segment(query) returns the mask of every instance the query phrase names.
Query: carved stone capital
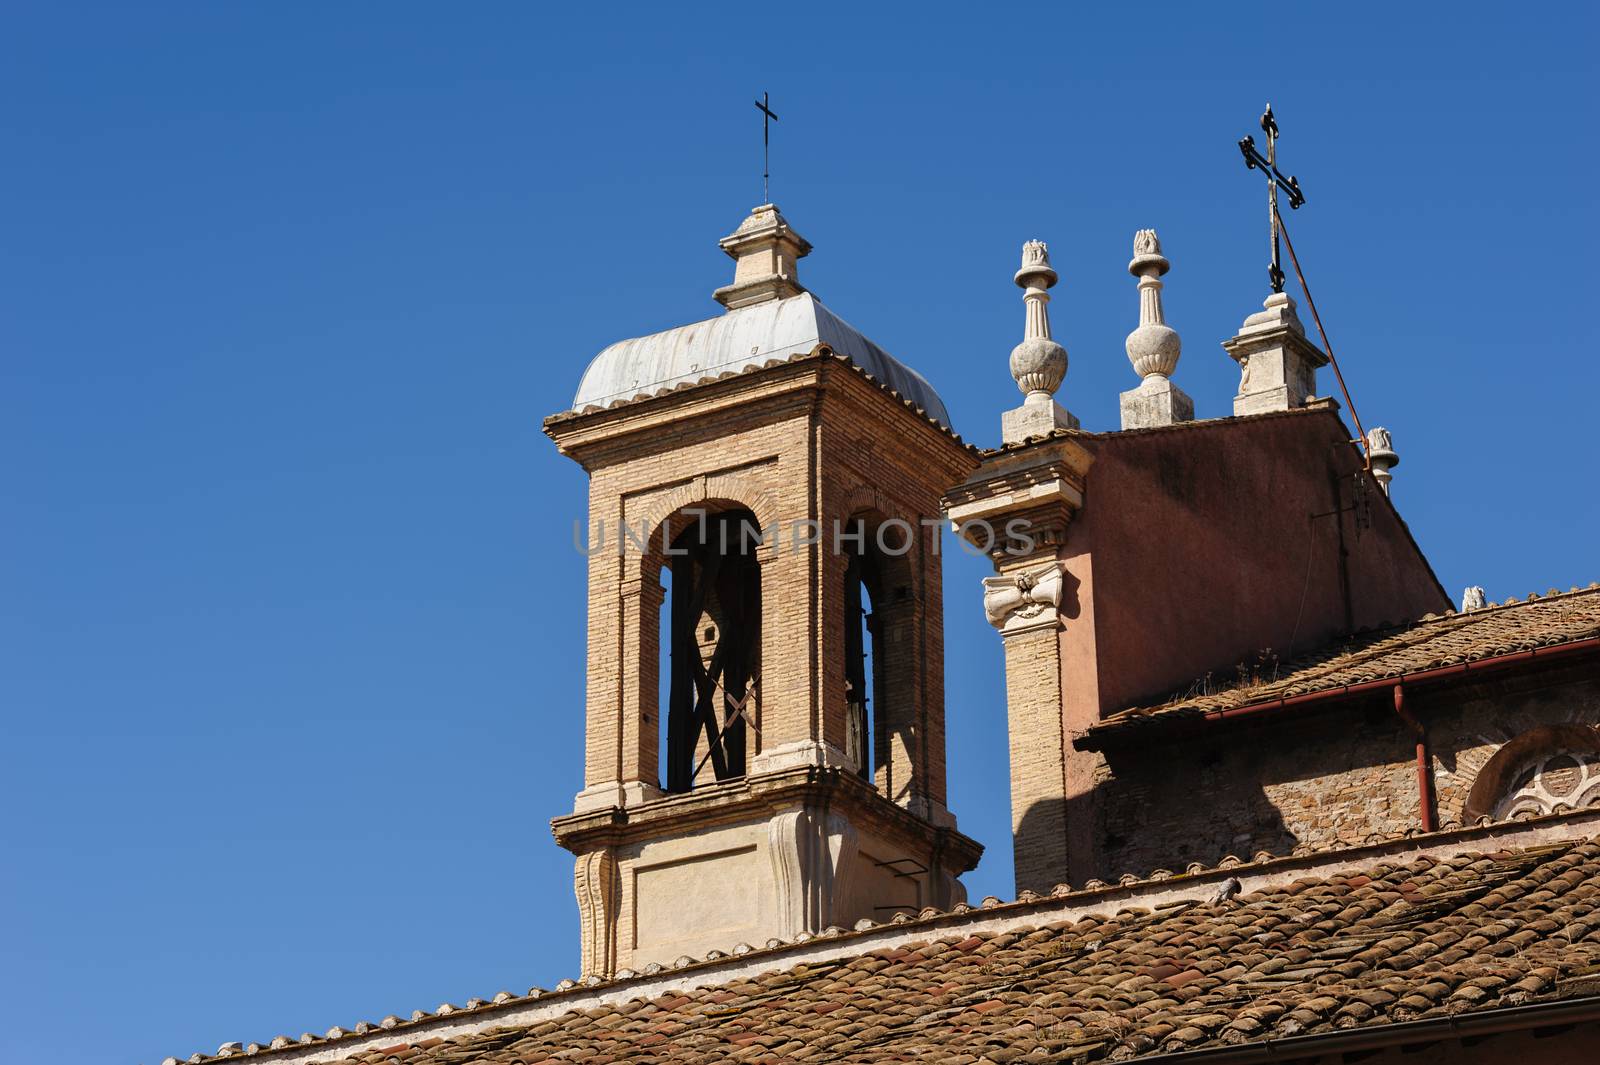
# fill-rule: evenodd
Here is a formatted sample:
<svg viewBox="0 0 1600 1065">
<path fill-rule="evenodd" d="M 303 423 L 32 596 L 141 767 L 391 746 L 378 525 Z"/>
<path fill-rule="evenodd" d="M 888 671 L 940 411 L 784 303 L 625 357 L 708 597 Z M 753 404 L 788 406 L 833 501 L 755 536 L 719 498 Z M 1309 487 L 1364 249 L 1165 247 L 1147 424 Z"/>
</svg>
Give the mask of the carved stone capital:
<svg viewBox="0 0 1600 1065">
<path fill-rule="evenodd" d="M 1063 594 L 1063 567 L 1059 562 L 1051 561 L 1033 568 L 983 579 L 985 611 L 988 621 L 1005 635 L 1057 623 Z"/>
</svg>

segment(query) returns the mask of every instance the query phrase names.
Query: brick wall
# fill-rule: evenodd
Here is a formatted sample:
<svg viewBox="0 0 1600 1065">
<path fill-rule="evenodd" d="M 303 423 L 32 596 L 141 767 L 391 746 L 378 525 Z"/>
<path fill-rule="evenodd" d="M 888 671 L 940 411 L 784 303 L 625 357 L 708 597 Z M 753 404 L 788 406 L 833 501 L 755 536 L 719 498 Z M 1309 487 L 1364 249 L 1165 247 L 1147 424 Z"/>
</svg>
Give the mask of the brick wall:
<svg viewBox="0 0 1600 1065">
<path fill-rule="evenodd" d="M 1222 725 L 1192 735 L 1102 755 L 1078 752 L 1072 757 L 1093 760 L 1098 851 L 1091 863 L 1102 880 L 1164 868 L 1180 873 L 1191 861 L 1212 865 L 1229 853 L 1245 859 L 1261 849 L 1284 855 L 1298 846 L 1326 847 L 1404 833 L 1421 825 L 1414 738 L 1395 717 L 1388 692 L 1316 712 L 1286 711 L 1271 723 Z M 1427 725 L 1440 823 L 1461 819 L 1467 793 L 1489 758 L 1508 740 L 1540 726 L 1558 724 L 1600 725 L 1600 682 L 1591 666 L 1512 674 L 1489 684 L 1462 685 L 1411 692 L 1407 703 Z"/>
</svg>

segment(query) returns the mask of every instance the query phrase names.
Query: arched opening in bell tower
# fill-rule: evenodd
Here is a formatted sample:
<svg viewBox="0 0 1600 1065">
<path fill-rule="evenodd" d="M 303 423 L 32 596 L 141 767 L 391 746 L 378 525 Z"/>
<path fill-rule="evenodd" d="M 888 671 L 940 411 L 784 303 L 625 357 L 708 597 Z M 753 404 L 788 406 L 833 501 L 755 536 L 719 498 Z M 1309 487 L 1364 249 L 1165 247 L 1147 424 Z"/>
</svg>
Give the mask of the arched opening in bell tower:
<svg viewBox="0 0 1600 1065">
<path fill-rule="evenodd" d="M 671 793 L 688 792 L 697 786 L 744 777 L 750 736 L 756 724 L 756 698 L 760 674 L 761 574 L 757 554 L 761 530 L 753 512 L 743 507 L 698 516 L 672 538 L 664 562 L 667 590 L 663 605 L 666 713 L 662 716 L 665 790 Z"/>
<path fill-rule="evenodd" d="M 845 760 L 884 795 L 897 801 L 911 784 L 911 768 L 917 743 L 914 700 L 916 657 L 911 646 L 916 610 L 910 554 L 916 545 L 914 527 L 905 519 L 893 519 L 871 509 L 853 515 L 839 539 L 844 558 L 842 606 L 844 610 Z"/>
<path fill-rule="evenodd" d="M 845 635 L 846 734 L 845 756 L 858 775 L 867 780 L 872 780 L 877 739 L 873 724 L 873 711 L 882 701 L 881 637 L 874 603 L 881 595 L 880 567 L 870 551 L 863 549 L 848 555 L 844 579 Z"/>
</svg>

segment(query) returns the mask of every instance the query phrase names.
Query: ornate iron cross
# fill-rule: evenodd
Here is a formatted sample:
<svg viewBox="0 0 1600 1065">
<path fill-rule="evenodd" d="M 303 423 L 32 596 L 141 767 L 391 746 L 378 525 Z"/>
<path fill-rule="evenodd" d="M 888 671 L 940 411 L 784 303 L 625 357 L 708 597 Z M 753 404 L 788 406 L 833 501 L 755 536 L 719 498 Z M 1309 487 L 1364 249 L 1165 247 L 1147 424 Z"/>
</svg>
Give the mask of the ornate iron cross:
<svg viewBox="0 0 1600 1065">
<path fill-rule="evenodd" d="M 1267 175 L 1269 192 L 1269 219 L 1272 253 L 1269 275 L 1273 292 L 1282 292 L 1285 278 L 1280 265 L 1280 232 L 1278 195 L 1280 188 L 1287 195 L 1291 209 L 1298 209 L 1306 200 L 1294 176 L 1285 177 L 1276 166 L 1276 143 L 1279 131 L 1269 102 L 1260 120 L 1260 125 L 1267 138 L 1267 153 L 1264 158 L 1256 147 L 1252 136 L 1247 136 L 1238 143 L 1248 169 L 1260 169 Z"/>
<path fill-rule="evenodd" d="M 763 198 L 763 203 L 770 203 L 769 181 L 770 177 L 770 122 L 777 121 L 779 117 L 769 108 L 769 96 L 765 91 L 761 100 L 755 102 L 755 106 L 763 113 L 763 145 L 764 149 Z"/>
</svg>

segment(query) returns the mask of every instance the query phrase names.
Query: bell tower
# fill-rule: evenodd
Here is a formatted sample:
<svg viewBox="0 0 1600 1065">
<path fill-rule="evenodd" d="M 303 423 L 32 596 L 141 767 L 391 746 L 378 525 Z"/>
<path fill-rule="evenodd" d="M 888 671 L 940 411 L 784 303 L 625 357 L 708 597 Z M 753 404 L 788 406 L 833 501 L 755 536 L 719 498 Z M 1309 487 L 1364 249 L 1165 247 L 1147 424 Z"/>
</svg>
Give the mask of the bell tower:
<svg viewBox="0 0 1600 1065">
<path fill-rule="evenodd" d="M 982 848 L 958 832 L 945 804 L 940 495 L 977 468 L 977 457 L 951 432 L 945 407 L 928 383 L 836 316 L 798 283 L 796 262 L 811 250 L 773 205 L 760 205 L 721 246 L 735 261 L 734 282 L 715 293 L 727 310 L 716 318 L 609 346 L 586 370 L 572 409 L 546 420 L 547 435 L 589 473 L 586 743 L 583 786 L 570 813 L 552 820 L 556 840 L 575 855 L 584 973 L 603 976 L 691 956 L 961 901 L 959 874 L 975 866 Z"/>
</svg>

